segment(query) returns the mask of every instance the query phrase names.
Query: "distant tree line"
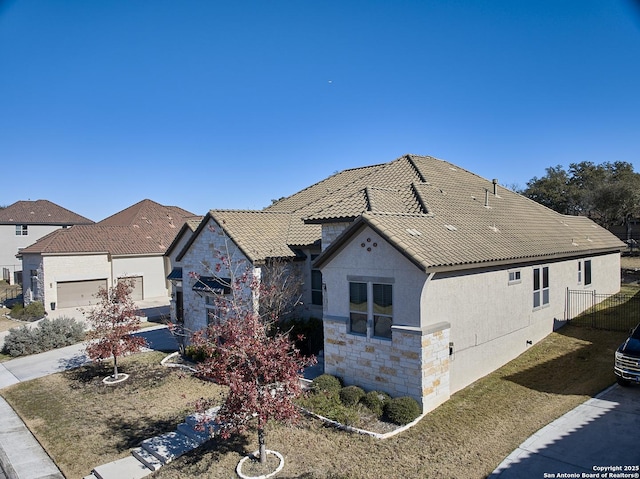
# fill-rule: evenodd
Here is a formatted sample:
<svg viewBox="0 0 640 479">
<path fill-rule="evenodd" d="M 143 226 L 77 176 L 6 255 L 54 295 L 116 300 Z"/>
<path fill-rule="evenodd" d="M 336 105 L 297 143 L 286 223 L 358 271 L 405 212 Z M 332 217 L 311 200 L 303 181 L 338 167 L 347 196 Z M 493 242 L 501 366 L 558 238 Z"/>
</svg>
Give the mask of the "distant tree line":
<svg viewBox="0 0 640 479">
<path fill-rule="evenodd" d="M 591 162 L 586 161 L 578 163 L 571 163 L 566 171 L 561 165 L 547 168 L 545 176 L 532 178 L 525 189 L 518 192 L 529 198 L 562 214 L 587 216 L 605 228 L 610 229 L 614 226 L 626 225 L 628 231 L 631 220 L 640 217 L 640 174 L 634 172 L 632 164 L 625 162 L 605 162 L 597 165 Z"/>
</svg>

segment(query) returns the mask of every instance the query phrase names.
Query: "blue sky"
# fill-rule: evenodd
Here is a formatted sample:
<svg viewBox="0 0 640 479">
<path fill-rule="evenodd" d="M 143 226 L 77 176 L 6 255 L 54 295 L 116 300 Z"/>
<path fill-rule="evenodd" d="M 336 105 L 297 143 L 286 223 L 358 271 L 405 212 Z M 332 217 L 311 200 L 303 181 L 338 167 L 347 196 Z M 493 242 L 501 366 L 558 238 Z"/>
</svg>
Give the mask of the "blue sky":
<svg viewBox="0 0 640 479">
<path fill-rule="evenodd" d="M 544 175 L 546 167 L 582 161 L 628 161 L 640 172 L 640 6 L 631 0 L 552 0 L 292 1 L 134 0 L 86 1 L 0 0 L 0 204 L 7 205 L 19 200 L 47 199 L 97 221 L 145 198 L 201 214 L 212 208 L 259 209 L 343 169 L 391 161 L 406 153 L 432 155 L 507 185 L 525 186 L 532 177 Z"/>
</svg>

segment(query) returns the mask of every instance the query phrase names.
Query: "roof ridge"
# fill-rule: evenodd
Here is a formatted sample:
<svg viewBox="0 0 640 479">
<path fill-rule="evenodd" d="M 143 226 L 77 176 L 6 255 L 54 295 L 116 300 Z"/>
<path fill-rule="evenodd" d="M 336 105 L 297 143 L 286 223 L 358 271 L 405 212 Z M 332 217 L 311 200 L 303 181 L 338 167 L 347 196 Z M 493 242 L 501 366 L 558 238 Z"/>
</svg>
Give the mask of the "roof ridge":
<svg viewBox="0 0 640 479">
<path fill-rule="evenodd" d="M 268 214 L 289 215 L 293 212 L 281 211 L 272 211 L 263 209 L 261 210 L 239 209 L 210 209 L 209 212 L 228 213 L 251 213 Z"/>
</svg>

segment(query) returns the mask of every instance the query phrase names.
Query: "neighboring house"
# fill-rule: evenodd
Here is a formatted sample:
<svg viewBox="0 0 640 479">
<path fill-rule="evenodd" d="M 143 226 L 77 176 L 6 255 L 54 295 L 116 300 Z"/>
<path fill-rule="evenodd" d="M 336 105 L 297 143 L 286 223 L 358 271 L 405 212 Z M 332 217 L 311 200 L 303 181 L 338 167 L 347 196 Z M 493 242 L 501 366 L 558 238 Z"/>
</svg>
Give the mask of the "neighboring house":
<svg viewBox="0 0 640 479">
<path fill-rule="evenodd" d="M 198 265 L 215 263 L 209 244 L 216 242 L 205 225 L 223 226 L 227 236 L 249 260 L 257 240 L 263 241 L 261 255 L 294 258 L 299 250 L 308 258 L 322 249 L 320 256 L 306 268 L 320 269 L 323 307 L 325 372 L 342 377 L 345 383 L 417 398 L 425 411 L 435 408 L 454 393 L 519 355 L 565 322 L 565 296 L 568 289 L 581 289 L 609 293 L 620 290 L 620 251 L 626 246 L 616 237 L 587 218 L 561 215 L 543 206 L 450 163 L 430 157 L 407 155 L 388 163 L 343 171 L 257 212 L 210 212 L 183 251 L 183 269 L 202 274 Z M 185 287 L 185 324 L 202 325 L 205 321 L 206 299 L 188 294 Z M 307 281 L 305 294 L 310 295 L 313 282 Z"/>
<path fill-rule="evenodd" d="M 93 221 L 46 200 L 37 200 L 35 201 L 19 201 L 5 208 L 0 210 L 0 268 L 2 272 L 2 279 L 13 284 L 22 283 L 22 262 L 15 257 L 19 250 L 33 243 L 42 237 L 60 228 L 67 228 L 73 225 L 84 225 L 93 224 Z"/>
<path fill-rule="evenodd" d="M 176 206 L 164 206 L 146 199 L 93 225 L 83 225 L 55 231 L 20 251 L 25 271 L 29 271 L 29 279 L 23 282 L 23 295 L 25 303 L 41 301 L 48 312 L 56 308 L 74 308 L 96 304 L 96 294 L 100 287 L 108 288 L 115 285 L 119 280 L 130 279 L 134 285 L 132 297 L 135 301 L 163 298 L 169 303 L 164 254 L 185 221 L 195 215 Z"/>
</svg>

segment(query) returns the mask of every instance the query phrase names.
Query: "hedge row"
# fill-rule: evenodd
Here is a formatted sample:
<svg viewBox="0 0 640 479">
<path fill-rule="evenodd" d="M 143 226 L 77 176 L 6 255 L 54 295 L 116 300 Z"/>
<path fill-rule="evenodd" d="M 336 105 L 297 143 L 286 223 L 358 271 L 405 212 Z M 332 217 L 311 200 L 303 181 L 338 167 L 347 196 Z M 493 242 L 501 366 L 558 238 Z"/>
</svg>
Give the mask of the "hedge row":
<svg viewBox="0 0 640 479">
<path fill-rule="evenodd" d="M 303 400 L 303 405 L 318 414 L 346 425 L 352 425 L 356 423 L 359 417 L 358 406 L 362 405 L 377 417 L 392 423 L 400 425 L 407 424 L 416 419 L 422 412 L 421 408 L 417 401 L 410 397 L 402 397 L 392 398 L 386 393 L 378 391 L 366 392 L 358 386 L 348 386 L 344 387 L 337 377 L 327 374 L 323 374 L 315 379 L 312 384 L 312 393 Z"/>
</svg>

